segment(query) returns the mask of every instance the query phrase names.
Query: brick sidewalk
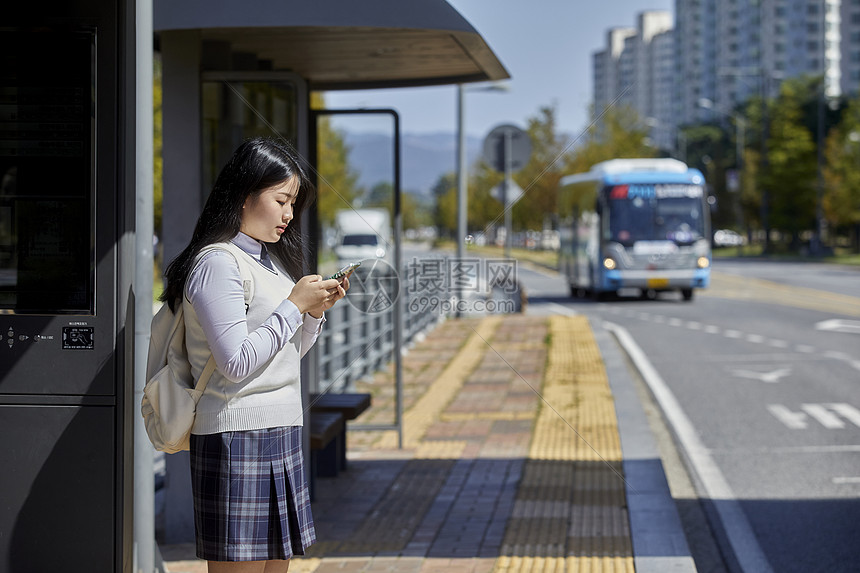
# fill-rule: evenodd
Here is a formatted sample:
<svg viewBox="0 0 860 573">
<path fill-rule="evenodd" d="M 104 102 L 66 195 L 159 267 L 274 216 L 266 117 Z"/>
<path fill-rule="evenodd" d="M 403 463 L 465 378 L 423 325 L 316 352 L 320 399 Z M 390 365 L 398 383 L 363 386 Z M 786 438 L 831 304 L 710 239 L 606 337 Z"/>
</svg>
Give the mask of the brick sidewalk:
<svg viewBox="0 0 860 573">
<path fill-rule="evenodd" d="M 320 479 L 313 509 L 319 541 L 305 557 L 293 559 L 290 572 L 451 572 L 634 571 L 614 404 L 597 346 L 585 317 L 507 316 L 445 321 L 404 357 L 404 449 L 398 449 L 395 432 L 349 432 L 349 468 L 337 477 Z M 393 382 L 390 373 L 382 373 L 360 390 L 374 393 L 373 407 L 355 423 L 384 424 L 394 420 Z M 202 562 L 168 562 L 171 573 L 195 573 Z"/>
</svg>

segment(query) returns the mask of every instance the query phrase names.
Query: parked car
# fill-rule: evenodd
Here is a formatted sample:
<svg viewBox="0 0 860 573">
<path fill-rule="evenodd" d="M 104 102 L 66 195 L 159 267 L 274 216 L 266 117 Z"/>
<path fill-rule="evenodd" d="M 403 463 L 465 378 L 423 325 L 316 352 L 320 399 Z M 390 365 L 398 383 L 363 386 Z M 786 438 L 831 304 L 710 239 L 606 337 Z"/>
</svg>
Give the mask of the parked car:
<svg viewBox="0 0 860 573">
<path fill-rule="evenodd" d="M 746 244 L 746 239 L 738 233 L 729 229 L 720 229 L 715 232 L 713 242 L 715 247 L 719 247 L 740 246 Z"/>
</svg>

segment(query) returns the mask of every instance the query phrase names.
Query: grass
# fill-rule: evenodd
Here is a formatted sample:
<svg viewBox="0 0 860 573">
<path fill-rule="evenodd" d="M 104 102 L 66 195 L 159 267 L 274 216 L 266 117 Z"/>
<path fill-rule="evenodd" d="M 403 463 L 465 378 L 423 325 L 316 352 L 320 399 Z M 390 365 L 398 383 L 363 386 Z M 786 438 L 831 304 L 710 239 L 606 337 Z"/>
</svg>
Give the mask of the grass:
<svg viewBox="0 0 860 573">
<path fill-rule="evenodd" d="M 856 266 L 860 266 L 860 254 L 851 252 L 848 248 L 836 248 L 833 256 L 821 257 L 816 257 L 780 249 L 779 245 L 776 246 L 777 251 L 766 255 L 762 244 L 753 244 L 740 247 L 730 247 L 714 248 L 713 253 L 714 259 L 733 257 L 742 257 L 755 258 L 762 257 L 774 260 L 779 260 L 809 262 L 824 262 Z"/>
<path fill-rule="evenodd" d="M 511 257 L 519 261 L 526 261 L 539 265 L 555 269 L 558 265 L 558 253 L 554 251 L 531 250 L 522 248 L 511 248 Z M 486 257 L 490 257 L 499 258 L 504 257 L 504 247 L 488 246 L 466 245 L 466 252 Z M 438 240 L 433 247 L 440 249 L 454 251 L 456 250 L 456 243 L 452 240 Z"/>
</svg>

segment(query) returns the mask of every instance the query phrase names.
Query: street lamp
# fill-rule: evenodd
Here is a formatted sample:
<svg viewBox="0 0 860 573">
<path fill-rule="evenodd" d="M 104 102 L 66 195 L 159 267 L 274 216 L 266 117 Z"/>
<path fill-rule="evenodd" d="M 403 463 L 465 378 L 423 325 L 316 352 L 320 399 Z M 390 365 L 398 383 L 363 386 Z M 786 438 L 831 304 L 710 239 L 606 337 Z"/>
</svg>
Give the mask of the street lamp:
<svg viewBox="0 0 860 573">
<path fill-rule="evenodd" d="M 457 219 L 457 256 L 459 262 L 465 258 L 465 241 L 467 233 L 467 178 L 465 132 L 465 93 L 483 91 L 506 92 L 510 90 L 509 83 L 494 83 L 485 86 L 468 89 L 462 84 L 457 84 L 457 196 L 458 200 Z M 462 287 L 460 281 L 456 281 L 457 285 L 456 290 L 458 305 L 462 297 Z M 455 313 L 459 316 L 459 310 Z"/>
</svg>

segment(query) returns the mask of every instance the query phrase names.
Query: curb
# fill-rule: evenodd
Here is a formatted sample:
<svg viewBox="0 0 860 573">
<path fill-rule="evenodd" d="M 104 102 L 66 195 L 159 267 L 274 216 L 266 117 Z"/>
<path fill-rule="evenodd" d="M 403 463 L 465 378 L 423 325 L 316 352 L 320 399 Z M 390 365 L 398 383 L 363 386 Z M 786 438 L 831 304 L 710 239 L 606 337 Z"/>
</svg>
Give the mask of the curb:
<svg viewBox="0 0 860 573">
<path fill-rule="evenodd" d="M 614 398 L 620 436 L 635 567 L 636 573 L 695 573 L 697 570 L 688 545 L 676 506 L 671 494 L 660 456 L 645 414 L 623 357 L 604 323 L 601 328 L 592 329 L 599 347 Z"/>
</svg>

